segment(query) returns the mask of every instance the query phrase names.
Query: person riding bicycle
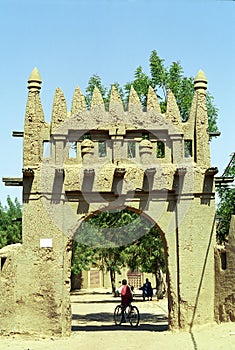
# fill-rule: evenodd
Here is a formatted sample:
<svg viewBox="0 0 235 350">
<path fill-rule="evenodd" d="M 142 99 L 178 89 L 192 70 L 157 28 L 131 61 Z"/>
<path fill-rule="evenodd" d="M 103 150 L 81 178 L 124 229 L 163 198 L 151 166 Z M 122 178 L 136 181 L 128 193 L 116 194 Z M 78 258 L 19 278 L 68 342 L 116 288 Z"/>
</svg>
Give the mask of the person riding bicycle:
<svg viewBox="0 0 235 350">
<path fill-rule="evenodd" d="M 131 289 L 127 283 L 127 280 L 125 279 L 122 280 L 121 296 L 122 314 L 122 318 L 124 321 L 124 312 L 127 307 L 130 306 L 131 303 L 133 298 L 132 294 Z"/>
<path fill-rule="evenodd" d="M 131 326 L 134 327 L 138 326 L 140 318 L 139 311 L 137 307 L 132 305 L 134 288 L 130 287 L 127 283 L 127 279 L 123 279 L 125 280 L 122 280 L 122 285 L 119 289 L 121 296 L 121 304 L 120 304 L 115 307 L 114 314 L 114 320 L 116 325 L 120 325 L 124 322 L 129 321 Z"/>
</svg>

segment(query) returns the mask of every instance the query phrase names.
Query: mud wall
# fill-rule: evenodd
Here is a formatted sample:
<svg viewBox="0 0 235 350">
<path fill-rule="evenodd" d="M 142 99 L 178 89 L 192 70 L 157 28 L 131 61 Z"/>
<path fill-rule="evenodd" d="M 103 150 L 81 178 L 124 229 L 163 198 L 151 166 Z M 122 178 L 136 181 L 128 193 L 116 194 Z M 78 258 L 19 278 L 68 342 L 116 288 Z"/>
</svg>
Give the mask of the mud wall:
<svg viewBox="0 0 235 350">
<path fill-rule="evenodd" d="M 215 320 L 218 322 L 226 322 L 231 321 L 235 322 L 235 217 L 233 214 L 231 221 L 229 234 L 228 241 L 224 247 L 216 248 L 215 251 Z"/>
</svg>

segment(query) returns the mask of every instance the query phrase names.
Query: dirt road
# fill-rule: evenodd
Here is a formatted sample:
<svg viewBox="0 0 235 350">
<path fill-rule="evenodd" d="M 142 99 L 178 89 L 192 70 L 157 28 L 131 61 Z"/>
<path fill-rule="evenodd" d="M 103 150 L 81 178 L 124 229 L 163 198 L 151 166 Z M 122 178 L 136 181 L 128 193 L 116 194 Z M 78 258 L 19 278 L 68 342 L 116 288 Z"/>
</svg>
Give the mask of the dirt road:
<svg viewBox="0 0 235 350">
<path fill-rule="evenodd" d="M 134 303 L 139 308 L 141 317 L 140 325 L 135 329 L 132 328 L 127 324 L 120 326 L 115 326 L 113 320 L 113 310 L 120 300 L 111 295 L 98 293 L 86 294 L 80 292 L 71 296 L 73 314 L 72 329 L 72 334 L 70 338 L 62 339 L 28 339 L 20 337 L 10 338 L 4 337 L 0 338 L 0 350 L 65 350 L 69 349 L 78 350 L 82 349 L 91 350 L 107 350 L 124 348 L 128 350 L 141 350 L 145 348 L 149 350 L 157 349 L 166 350 L 229 350 L 235 349 L 235 323 L 231 323 L 220 325 L 205 326 L 200 328 L 194 329 L 192 333 L 182 332 L 173 332 L 167 331 L 167 300 L 157 301 L 156 299 L 144 302 L 140 299 Z"/>
</svg>

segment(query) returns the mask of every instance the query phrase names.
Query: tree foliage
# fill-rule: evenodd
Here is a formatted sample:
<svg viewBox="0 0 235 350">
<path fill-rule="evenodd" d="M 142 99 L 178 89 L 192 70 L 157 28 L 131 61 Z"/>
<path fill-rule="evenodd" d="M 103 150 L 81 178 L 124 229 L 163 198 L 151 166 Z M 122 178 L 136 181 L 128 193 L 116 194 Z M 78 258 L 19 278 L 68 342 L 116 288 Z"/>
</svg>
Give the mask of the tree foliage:
<svg viewBox="0 0 235 350">
<path fill-rule="evenodd" d="M 185 76 L 184 71 L 179 61 L 172 62 L 168 68 L 165 64 L 165 60 L 159 56 L 156 50 L 153 50 L 150 55 L 149 62 L 149 68 L 150 74 L 144 73 L 142 66 L 137 67 L 134 73 L 134 79 L 126 83 L 123 88 L 117 82 L 111 85 L 115 85 L 123 101 L 125 109 L 126 107 L 127 109 L 130 90 L 131 86 L 133 86 L 137 93 L 144 109 L 146 108 L 148 91 L 148 87 L 152 86 L 156 93 L 159 99 L 162 113 L 166 112 L 167 94 L 170 89 L 174 93 L 181 115 L 182 121 L 186 121 L 188 118 L 194 94 L 194 78 Z M 101 79 L 96 73 L 90 78 L 86 92 L 86 99 L 88 107 L 91 101 L 93 91 L 95 86 L 99 89 L 104 100 L 106 108 L 108 108 L 111 88 L 107 88 L 102 84 Z M 209 126 L 209 132 L 214 132 L 218 131 L 217 122 L 218 114 L 218 110 L 214 103 L 214 99 L 208 90 L 207 92 L 207 106 Z"/>
<path fill-rule="evenodd" d="M 94 253 L 92 248 L 87 246 L 84 244 L 80 243 L 75 240 L 73 243 L 72 254 L 71 274 L 78 274 L 82 272 L 84 270 L 89 270 L 93 262 L 93 257 Z"/>
<path fill-rule="evenodd" d="M 165 66 L 164 59 L 160 58 L 156 50 L 153 50 L 149 58 L 150 75 L 145 74 L 140 66 L 135 70 L 133 82 L 129 82 L 127 88 L 132 84 L 138 94 L 143 106 L 146 106 L 147 96 L 148 90 L 146 85 L 151 85 L 155 91 L 159 99 L 162 113 L 166 112 L 167 93 L 170 89 L 175 96 L 181 115 L 182 121 L 186 121 L 188 118 L 194 94 L 194 77 L 185 77 L 184 71 L 179 61 L 172 62 L 169 68 Z M 207 95 L 207 105 L 209 125 L 209 131 L 218 131 L 217 122 L 218 114 L 218 110 L 214 104 L 214 99 L 208 90 Z"/>
<path fill-rule="evenodd" d="M 116 273 L 120 274 L 121 272 L 121 267 L 122 269 L 125 265 L 125 257 L 123 253 L 123 248 L 121 247 L 107 248 L 96 248 L 94 251 L 96 259 L 94 266 L 100 269 L 100 270 L 108 272 L 110 276 L 110 279 L 112 288 L 112 292 L 115 293 L 116 287 Z"/>
<path fill-rule="evenodd" d="M 129 266 L 131 270 L 140 270 L 140 271 L 153 274 L 155 277 L 156 282 L 156 286 L 158 286 L 158 279 L 160 269 L 164 272 L 166 271 L 165 262 L 164 249 L 163 240 L 160 233 L 157 229 L 156 226 L 152 226 L 148 233 L 130 245 L 125 248 L 125 252 L 126 262 L 128 266 Z"/>
<path fill-rule="evenodd" d="M 121 272 L 121 267 L 128 266 L 132 271 L 137 269 L 143 272 L 152 273 L 156 275 L 159 268 L 164 269 L 165 264 L 164 259 L 164 250 L 161 236 L 151 222 L 144 217 L 127 209 L 122 210 L 104 211 L 99 213 L 87 219 L 80 227 L 76 235 L 73 252 L 72 267 L 72 271 L 80 272 L 84 269 L 89 269 L 89 266 L 97 267 L 101 270 L 109 273 L 113 292 L 115 291 L 115 284 L 116 274 Z"/>
<path fill-rule="evenodd" d="M 133 270 L 139 269 L 144 272 L 155 274 L 159 267 L 163 268 L 165 270 L 164 250 L 163 241 L 161 235 L 155 226 L 152 226 L 148 233 L 136 241 L 132 244 L 126 247 L 125 251 L 126 257 L 126 261 L 129 267 Z"/>
<path fill-rule="evenodd" d="M 13 202 L 9 196 L 7 198 L 7 205 L 3 207 L 1 203 L 0 204 L 0 248 L 7 245 L 21 242 L 22 238 L 22 224 L 20 218 L 21 220 L 22 215 L 21 206 L 16 197 L 14 201 Z M 20 220 L 15 220 L 18 219 Z"/>
<path fill-rule="evenodd" d="M 107 95 L 108 89 L 102 84 L 101 79 L 97 74 L 95 74 L 91 76 L 88 82 L 88 85 L 86 89 L 86 94 L 85 98 L 87 106 L 90 107 L 93 93 L 95 87 L 97 87 L 99 90 L 101 94 L 105 104 L 106 104 L 107 100 Z"/>
<path fill-rule="evenodd" d="M 130 92 L 131 86 L 133 86 L 139 97 L 141 103 L 144 108 L 146 107 L 147 103 L 147 99 L 148 89 L 151 84 L 151 81 L 147 74 L 143 72 L 142 68 L 143 67 L 139 66 L 134 73 L 134 80 L 131 82 L 126 83 L 124 87 L 125 95 L 125 100 L 124 102 L 127 109 L 127 106 Z"/>
<path fill-rule="evenodd" d="M 72 260 L 72 272 L 76 271 L 77 273 L 92 266 L 109 273 L 113 292 L 115 292 L 115 281 L 116 273 L 120 273 L 122 268 L 125 264 L 125 260 L 122 246 L 122 242 L 125 242 L 125 236 L 127 235 L 126 228 L 134 220 L 135 212 L 132 216 L 127 210 L 117 210 L 113 211 L 104 211 L 92 216 L 82 223 L 76 235 L 74 245 Z"/>
<path fill-rule="evenodd" d="M 216 232 L 217 234 L 217 241 L 221 244 L 227 241 L 227 240 L 231 218 L 232 215 L 235 215 L 235 190 L 234 186 L 222 186 L 217 188 L 217 192 L 219 196 L 220 200 L 217 210 L 217 215 L 219 219 Z M 224 172 L 223 176 L 235 176 L 235 152 L 233 154 L 230 161 Z"/>
</svg>

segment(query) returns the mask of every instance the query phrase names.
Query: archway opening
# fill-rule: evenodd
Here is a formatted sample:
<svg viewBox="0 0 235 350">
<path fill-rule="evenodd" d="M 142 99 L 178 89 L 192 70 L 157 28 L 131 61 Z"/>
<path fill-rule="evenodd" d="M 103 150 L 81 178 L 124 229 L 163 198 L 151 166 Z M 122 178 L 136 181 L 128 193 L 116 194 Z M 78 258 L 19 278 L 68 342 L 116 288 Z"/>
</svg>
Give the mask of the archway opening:
<svg viewBox="0 0 235 350">
<path fill-rule="evenodd" d="M 151 282 L 152 286 L 153 296 L 147 298 L 153 303 L 153 309 L 160 300 L 164 301 L 165 311 L 160 313 L 161 320 L 165 320 L 165 329 L 168 328 L 168 290 L 167 283 L 168 279 L 166 245 L 164 234 L 160 230 L 155 222 L 144 213 L 129 207 L 94 212 L 85 218 L 75 233 L 73 241 L 71 272 L 71 292 L 73 296 L 78 296 L 85 293 L 93 294 L 98 293 L 109 295 L 114 303 L 118 303 L 119 291 L 122 279 L 127 279 L 128 283 L 134 290 L 134 302 L 140 303 L 148 299 L 144 297 L 143 286 L 147 279 Z M 79 315 L 72 310 L 74 319 L 79 323 Z M 149 310 L 151 315 L 151 305 L 149 305 Z M 152 315 L 151 322 L 154 323 Z"/>
</svg>

